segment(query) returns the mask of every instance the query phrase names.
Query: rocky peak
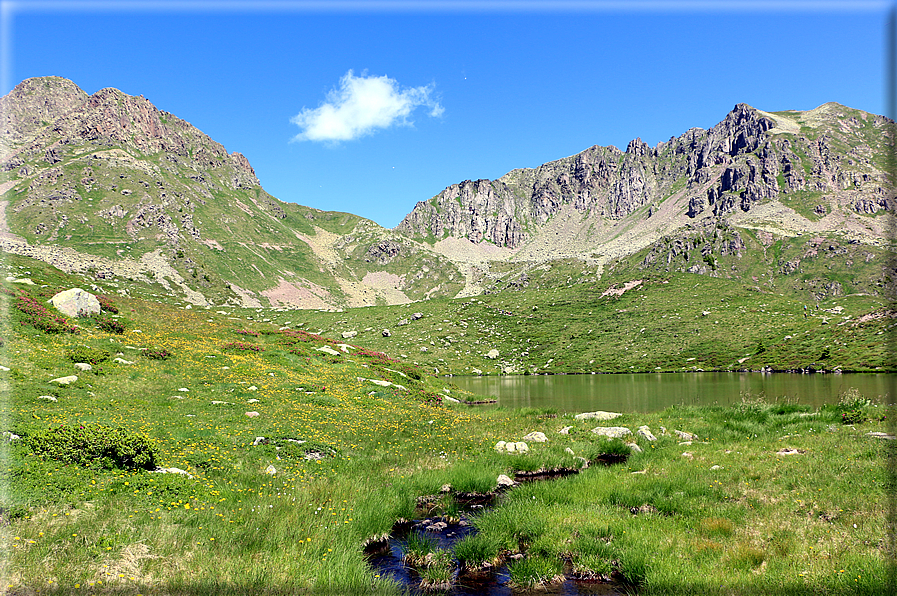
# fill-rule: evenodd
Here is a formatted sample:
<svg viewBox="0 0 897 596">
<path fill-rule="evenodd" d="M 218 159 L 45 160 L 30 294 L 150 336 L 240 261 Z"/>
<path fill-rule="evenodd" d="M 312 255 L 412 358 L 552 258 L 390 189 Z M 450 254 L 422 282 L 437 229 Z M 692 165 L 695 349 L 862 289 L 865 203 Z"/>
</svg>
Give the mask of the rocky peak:
<svg viewBox="0 0 897 596">
<path fill-rule="evenodd" d="M 21 143 L 61 116 L 83 104 L 88 95 L 71 81 L 60 77 L 50 76 L 26 79 L 20 83 L 8 94 L 0 99 L 0 108 L 3 144 L 9 146 Z"/>
</svg>

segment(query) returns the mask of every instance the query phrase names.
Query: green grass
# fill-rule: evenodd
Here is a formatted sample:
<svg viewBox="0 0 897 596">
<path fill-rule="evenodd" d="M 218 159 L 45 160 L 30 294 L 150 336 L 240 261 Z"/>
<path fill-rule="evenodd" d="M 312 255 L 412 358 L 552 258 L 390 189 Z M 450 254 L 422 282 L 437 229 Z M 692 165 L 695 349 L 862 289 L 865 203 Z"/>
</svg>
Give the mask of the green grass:
<svg viewBox="0 0 897 596">
<path fill-rule="evenodd" d="M 574 421 L 570 414 L 531 409 L 479 411 L 438 402 L 437 396 L 462 394 L 450 381 L 402 359 L 355 347 L 332 357 L 317 348 L 341 343 L 311 333 L 279 330 L 289 315 L 291 326 L 314 330 L 320 313 L 186 309 L 134 298 L 110 298 L 127 324 L 123 334 L 104 332 L 94 320 L 79 320 L 76 334 L 46 334 L 23 320 L 7 319 L 1 331 L 10 388 L 3 426 L 24 439 L 0 443 L 0 480 L 7 488 L 2 505 L 6 588 L 13 593 L 67 593 L 84 590 L 153 594 L 211 594 L 355 592 L 399 593 L 395 583 L 376 577 L 361 555 L 364 539 L 388 532 L 397 518 L 414 518 L 416 496 L 437 494 L 444 483 L 462 492 L 492 490 L 500 473 L 575 465 L 565 446 L 586 457 L 629 449 L 588 432 L 594 424 Z M 889 428 L 883 407 L 851 393 L 839 404 L 814 412 L 803 405 L 749 400 L 732 407 L 678 407 L 651 414 L 627 412 L 621 423 L 632 429 L 647 423 L 659 439 L 619 466 L 593 466 L 565 478 L 519 485 L 472 521 L 481 533 L 460 543 L 453 556 L 470 568 L 523 553 L 511 566 L 513 581 L 522 587 L 543 584 L 568 568 L 623 577 L 646 594 L 683 592 L 744 593 L 752 589 L 798 593 L 877 593 L 885 586 L 886 459 L 892 446 L 865 433 Z M 621 309 L 656 313 L 620 323 L 619 336 L 633 323 L 645 325 L 665 304 L 662 290 L 673 286 L 705 296 L 694 277 L 672 276 L 606 304 L 583 286 L 544 291 L 536 311 L 493 298 L 451 302 L 472 328 L 498 332 L 517 321 L 497 310 L 515 310 L 544 316 L 532 330 L 537 338 L 546 326 L 571 335 L 590 329 L 596 313 L 604 311 L 608 325 Z M 179 468 L 190 474 L 160 474 L 122 465 L 94 465 L 33 446 L 59 428 L 112 428 L 123 437 L 146 437 L 158 466 Z M 38 285 L 17 286 L 39 302 L 78 281 L 47 266 L 12 260 L 14 276 L 30 276 Z M 425 313 L 407 326 L 446 327 L 432 302 L 394 309 L 366 308 L 367 318 Z M 546 432 L 548 443 L 532 443 L 527 455 L 498 454 L 495 442 L 521 437 L 534 429 Z M 730 321 L 751 319 L 749 294 L 723 279 Z M 74 354 L 92 357 L 98 364 L 69 386 L 49 384 L 50 379 L 74 373 Z M 709 336 L 714 324 L 699 315 L 702 303 L 670 308 Z M 659 427 L 694 431 L 700 439 L 687 447 Z M 842 414 L 860 411 L 865 421 L 842 425 Z M 444 580 L 447 565 L 432 565 L 432 583 Z M 260 347 L 260 351 L 223 348 L 237 340 Z M 764 294 L 764 311 L 787 303 Z M 141 357 L 143 351 L 167 352 L 168 358 Z M 365 379 L 378 379 L 405 386 L 376 386 Z M 564 315 L 555 323 L 545 313 L 551 308 Z M 782 349 L 771 340 L 762 355 Z M 556 431 L 571 424 L 575 427 L 567 437 Z M 457 512 L 449 495 L 441 505 Z M 638 328 L 630 330 L 627 341 L 638 339 Z"/>
</svg>

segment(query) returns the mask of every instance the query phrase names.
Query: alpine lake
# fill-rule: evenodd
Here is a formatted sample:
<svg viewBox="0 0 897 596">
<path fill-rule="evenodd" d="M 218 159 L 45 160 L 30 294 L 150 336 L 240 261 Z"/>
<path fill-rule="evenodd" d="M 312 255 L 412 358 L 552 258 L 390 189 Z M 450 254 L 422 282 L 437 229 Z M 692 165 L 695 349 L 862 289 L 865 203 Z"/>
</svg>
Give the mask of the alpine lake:
<svg viewBox="0 0 897 596">
<path fill-rule="evenodd" d="M 686 373 L 467 376 L 452 377 L 452 382 L 462 389 L 478 395 L 496 399 L 498 406 L 510 408 L 550 408 L 562 412 L 585 412 L 599 410 L 622 412 L 657 412 L 676 405 L 729 405 L 743 401 L 764 400 L 771 403 L 782 402 L 805 404 L 817 408 L 827 404 L 836 404 L 851 388 L 874 402 L 888 404 L 893 402 L 897 385 L 897 373 L 866 373 L 842 374 L 820 373 L 694 372 Z"/>
</svg>

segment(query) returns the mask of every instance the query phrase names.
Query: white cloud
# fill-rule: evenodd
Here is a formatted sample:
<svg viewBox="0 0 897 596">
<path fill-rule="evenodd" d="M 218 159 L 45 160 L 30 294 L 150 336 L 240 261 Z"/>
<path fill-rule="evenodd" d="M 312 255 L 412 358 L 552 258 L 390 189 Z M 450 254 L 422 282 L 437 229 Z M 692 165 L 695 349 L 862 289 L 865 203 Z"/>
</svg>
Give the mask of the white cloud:
<svg viewBox="0 0 897 596">
<path fill-rule="evenodd" d="M 328 94 L 325 102 L 315 109 L 304 108 L 299 114 L 291 118 L 291 122 L 298 125 L 302 131 L 292 140 L 327 141 L 343 141 L 355 139 L 380 129 L 387 128 L 395 124 L 411 124 L 409 117 L 417 107 L 426 107 L 430 116 L 439 117 L 445 112 L 434 96 L 434 85 L 402 89 L 397 81 L 386 76 L 367 76 L 365 72 L 357 78 L 350 69 L 340 80 L 339 87 Z"/>
</svg>

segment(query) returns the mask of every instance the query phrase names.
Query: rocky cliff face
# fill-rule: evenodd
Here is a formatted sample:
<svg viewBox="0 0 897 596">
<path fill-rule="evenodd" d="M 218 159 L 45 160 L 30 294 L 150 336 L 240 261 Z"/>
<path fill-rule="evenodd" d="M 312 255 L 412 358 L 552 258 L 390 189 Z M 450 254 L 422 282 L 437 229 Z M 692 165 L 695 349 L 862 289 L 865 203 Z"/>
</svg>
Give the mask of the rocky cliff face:
<svg viewBox="0 0 897 596">
<path fill-rule="evenodd" d="M 721 122 L 709 130 L 693 129 L 652 148 L 638 138 L 630 142 L 624 153 L 613 147 L 592 147 L 579 154 L 532 169 L 516 170 L 497 180 L 466 181 L 450 187 L 428 201 L 418 203 L 397 229 L 407 234 L 439 238 L 452 236 L 514 248 L 538 234 L 538 229 L 567 206 L 596 220 L 622 220 L 645 208 L 644 217 L 651 217 L 665 200 L 684 197 L 682 212 L 690 218 L 746 213 L 759 203 L 777 200 L 811 218 L 842 208 L 863 214 L 895 209 L 883 161 L 894 127 L 888 119 L 830 103 L 809 112 L 766 113 L 740 103 Z"/>
</svg>

